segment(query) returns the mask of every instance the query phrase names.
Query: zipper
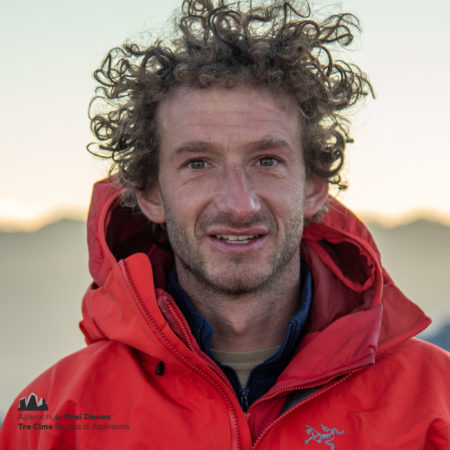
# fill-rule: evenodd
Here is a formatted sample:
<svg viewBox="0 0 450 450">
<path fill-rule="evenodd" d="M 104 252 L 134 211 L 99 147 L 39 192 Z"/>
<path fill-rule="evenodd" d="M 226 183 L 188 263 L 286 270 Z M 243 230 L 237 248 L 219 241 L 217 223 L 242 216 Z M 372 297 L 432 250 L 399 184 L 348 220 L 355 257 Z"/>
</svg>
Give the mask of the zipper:
<svg viewBox="0 0 450 450">
<path fill-rule="evenodd" d="M 199 373 L 216 387 L 218 391 L 222 394 L 226 401 L 228 411 L 231 424 L 231 441 L 233 450 L 241 450 L 241 446 L 239 428 L 238 417 L 232 400 L 224 388 L 210 375 L 195 364 L 188 358 L 181 353 L 170 341 L 165 335 L 156 323 L 148 311 L 137 290 L 131 278 L 124 260 L 120 260 L 119 265 L 128 288 L 134 300 L 145 320 L 153 331 L 160 339 L 172 352 L 180 360 L 195 371 Z M 184 325 L 176 313 L 174 316 L 187 338 L 188 346 L 194 353 L 198 357 L 217 373 L 217 369 L 212 367 L 213 363 L 205 360 L 195 349 L 192 343 L 191 335 L 187 331 Z M 175 312 L 173 306 L 171 311 Z M 171 306 L 169 301 L 169 307 Z"/>
<path fill-rule="evenodd" d="M 245 388 L 240 390 L 240 399 L 239 397 L 240 404 L 244 412 L 247 412 L 249 407 L 249 401 L 248 399 L 249 389 Z"/>
<path fill-rule="evenodd" d="M 228 379 L 220 368 L 208 357 L 202 352 L 198 352 L 198 346 L 197 342 L 190 331 L 186 326 L 185 322 L 181 318 L 178 313 L 178 309 L 174 307 L 172 300 L 168 299 L 167 306 L 170 311 L 171 315 L 176 319 L 177 324 L 182 331 L 183 335 L 182 337 L 184 342 L 186 343 L 188 347 L 195 355 L 218 375 L 222 380 L 230 389 L 234 394 L 234 390 Z"/>
</svg>

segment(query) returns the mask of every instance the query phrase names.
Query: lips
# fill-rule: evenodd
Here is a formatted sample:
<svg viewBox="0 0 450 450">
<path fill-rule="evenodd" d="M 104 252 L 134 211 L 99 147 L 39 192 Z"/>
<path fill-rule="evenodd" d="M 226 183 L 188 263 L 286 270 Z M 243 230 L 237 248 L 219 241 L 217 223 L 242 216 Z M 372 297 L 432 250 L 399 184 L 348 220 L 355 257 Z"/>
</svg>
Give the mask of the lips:
<svg viewBox="0 0 450 450">
<path fill-rule="evenodd" d="M 259 237 L 261 236 L 258 234 L 243 235 L 227 234 L 218 234 L 213 236 L 217 239 L 219 239 L 231 244 L 246 244 Z"/>
</svg>

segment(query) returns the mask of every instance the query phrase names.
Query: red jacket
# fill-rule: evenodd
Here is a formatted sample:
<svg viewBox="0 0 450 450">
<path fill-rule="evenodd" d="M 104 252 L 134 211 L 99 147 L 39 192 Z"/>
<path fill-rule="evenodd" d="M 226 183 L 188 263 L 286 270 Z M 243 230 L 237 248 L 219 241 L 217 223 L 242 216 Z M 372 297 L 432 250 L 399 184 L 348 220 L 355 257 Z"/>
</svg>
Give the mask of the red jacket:
<svg viewBox="0 0 450 450">
<path fill-rule="evenodd" d="M 90 268 L 94 281 L 83 299 L 83 319 L 80 325 L 89 346 L 60 361 L 32 382 L 17 398 L 4 421 L 0 436 L 0 449 L 84 449 L 184 449 L 257 450 L 296 449 L 318 450 L 379 449 L 450 449 L 450 390 L 449 385 L 450 359 L 448 353 L 436 347 L 412 338 L 429 324 L 429 319 L 398 290 L 381 266 L 378 252 L 368 231 L 351 213 L 334 200 L 330 200 L 330 212 L 320 224 L 313 224 L 304 231 L 302 255 L 313 273 L 314 297 L 307 330 L 292 360 L 268 393 L 251 405 L 247 413 L 243 412 L 226 377 L 200 349 L 172 298 L 164 291 L 168 270 L 174 262 L 168 244 L 154 245 L 143 217 L 127 214 L 118 206 L 117 193 L 109 182 L 100 182 L 95 188 L 88 224 Z M 19 404 L 26 405 L 32 392 L 45 401 L 49 411 L 18 411 Z"/>
</svg>

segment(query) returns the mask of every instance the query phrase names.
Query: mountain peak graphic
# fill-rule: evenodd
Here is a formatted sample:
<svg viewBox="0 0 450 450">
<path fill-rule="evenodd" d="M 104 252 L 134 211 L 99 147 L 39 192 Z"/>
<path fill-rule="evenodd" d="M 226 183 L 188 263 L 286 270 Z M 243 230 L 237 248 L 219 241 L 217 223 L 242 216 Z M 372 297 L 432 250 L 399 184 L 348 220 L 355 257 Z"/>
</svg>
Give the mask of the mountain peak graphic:
<svg viewBox="0 0 450 450">
<path fill-rule="evenodd" d="M 38 403 L 36 394 L 32 393 L 28 396 L 28 401 L 25 396 L 20 399 L 18 411 L 48 411 L 48 406 L 44 398 L 42 398 Z"/>
</svg>

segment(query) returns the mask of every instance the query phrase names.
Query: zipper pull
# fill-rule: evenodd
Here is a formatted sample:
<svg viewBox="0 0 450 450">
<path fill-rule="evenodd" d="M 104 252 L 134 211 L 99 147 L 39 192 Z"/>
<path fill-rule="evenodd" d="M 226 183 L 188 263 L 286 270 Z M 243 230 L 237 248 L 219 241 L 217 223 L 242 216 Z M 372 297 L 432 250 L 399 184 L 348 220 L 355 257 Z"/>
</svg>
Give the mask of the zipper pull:
<svg viewBox="0 0 450 450">
<path fill-rule="evenodd" d="M 249 405 L 248 399 L 249 389 L 245 388 L 240 390 L 240 399 L 239 399 L 241 407 L 245 413 L 248 409 Z"/>
</svg>

